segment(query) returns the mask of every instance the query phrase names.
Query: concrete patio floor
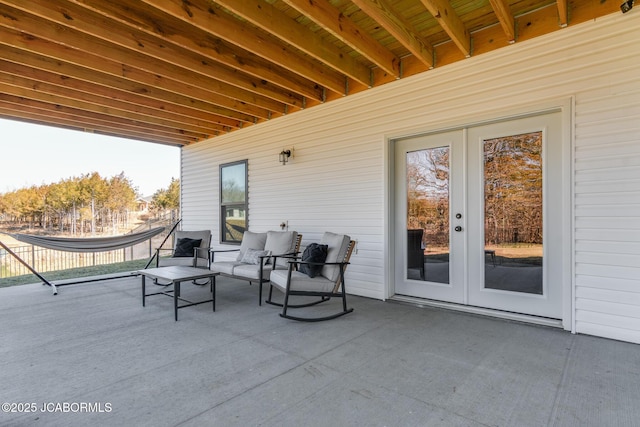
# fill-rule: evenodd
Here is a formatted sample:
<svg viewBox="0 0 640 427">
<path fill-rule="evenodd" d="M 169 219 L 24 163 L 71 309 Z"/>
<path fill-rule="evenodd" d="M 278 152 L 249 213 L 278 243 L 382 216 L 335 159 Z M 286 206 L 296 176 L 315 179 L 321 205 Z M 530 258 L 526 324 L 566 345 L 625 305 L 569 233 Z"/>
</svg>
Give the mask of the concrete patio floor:
<svg viewBox="0 0 640 427">
<path fill-rule="evenodd" d="M 150 297 L 142 308 L 139 277 L 61 287 L 57 296 L 40 284 L 0 288 L 0 402 L 14 403 L 0 412 L 0 426 L 13 426 L 469 426 L 640 426 L 640 346 L 571 333 L 559 330 L 433 308 L 423 308 L 356 297 L 349 300 L 355 311 L 348 316 L 322 323 L 301 323 L 279 318 L 276 306 L 257 306 L 257 287 L 229 279 L 219 279 L 215 314 L 209 304 L 181 309 L 179 322 L 173 320 L 172 299 L 162 296 Z M 206 296 L 207 288 L 183 285 L 185 295 Z"/>
</svg>

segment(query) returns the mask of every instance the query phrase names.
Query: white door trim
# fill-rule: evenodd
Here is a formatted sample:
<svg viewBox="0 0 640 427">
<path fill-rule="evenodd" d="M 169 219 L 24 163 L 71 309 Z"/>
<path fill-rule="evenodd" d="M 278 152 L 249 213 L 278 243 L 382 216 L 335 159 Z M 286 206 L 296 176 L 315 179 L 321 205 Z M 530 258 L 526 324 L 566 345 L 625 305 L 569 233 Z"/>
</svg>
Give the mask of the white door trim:
<svg viewBox="0 0 640 427">
<path fill-rule="evenodd" d="M 404 138 L 465 128 L 555 111 L 560 111 L 562 118 L 563 159 L 562 172 L 562 211 L 561 215 L 562 229 L 562 239 L 564 247 L 562 265 L 562 327 L 575 333 L 575 270 L 574 253 L 574 168 L 574 113 L 575 100 L 573 96 L 568 98 L 556 99 L 529 106 L 525 105 L 516 106 L 506 109 L 480 113 L 476 116 L 458 117 L 446 123 L 426 127 L 395 130 L 383 136 L 385 181 L 385 219 L 384 223 L 385 259 L 385 281 L 384 294 L 385 300 L 394 296 L 395 264 L 393 260 L 395 256 L 395 196 L 394 181 L 395 141 Z M 464 306 L 460 306 L 460 310 L 467 311 Z"/>
</svg>

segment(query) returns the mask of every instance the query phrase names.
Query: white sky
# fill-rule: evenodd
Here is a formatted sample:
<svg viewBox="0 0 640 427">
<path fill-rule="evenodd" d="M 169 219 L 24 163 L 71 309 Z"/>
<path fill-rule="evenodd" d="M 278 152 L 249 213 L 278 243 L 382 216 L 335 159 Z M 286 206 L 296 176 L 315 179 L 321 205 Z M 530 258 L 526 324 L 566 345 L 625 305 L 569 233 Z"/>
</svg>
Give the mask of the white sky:
<svg viewBox="0 0 640 427">
<path fill-rule="evenodd" d="M 180 149 L 176 147 L 123 139 L 88 133 L 35 125 L 0 119 L 0 194 L 33 185 L 50 184 L 61 180 L 94 172 L 98 172 L 104 178 L 109 178 L 123 172 L 142 196 L 151 196 L 156 190 L 168 187 L 172 178 L 180 179 Z"/>
</svg>

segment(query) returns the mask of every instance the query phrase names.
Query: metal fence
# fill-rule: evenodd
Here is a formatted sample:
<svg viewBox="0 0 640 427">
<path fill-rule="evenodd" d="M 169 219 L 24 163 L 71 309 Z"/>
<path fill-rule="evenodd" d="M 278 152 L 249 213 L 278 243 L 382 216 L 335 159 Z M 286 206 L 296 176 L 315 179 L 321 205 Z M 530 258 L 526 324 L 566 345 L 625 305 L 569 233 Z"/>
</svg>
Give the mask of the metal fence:
<svg viewBox="0 0 640 427">
<path fill-rule="evenodd" d="M 123 262 L 150 258 L 166 237 L 170 230 L 168 226 L 164 231 L 150 240 L 126 248 L 110 251 L 90 253 L 82 253 L 59 251 L 31 245 L 17 246 L 10 248 L 13 252 L 38 272 L 47 272 L 119 263 Z M 4 249 L 0 248 L 0 279 L 30 274 L 28 268 L 21 263 Z M 171 247 L 173 239 L 169 239 L 164 247 Z M 149 224 L 139 228 L 148 228 Z"/>
<path fill-rule="evenodd" d="M 150 258 L 153 252 L 151 244 L 146 242 L 134 246 L 117 250 L 104 252 L 86 253 L 63 252 L 30 245 L 10 248 L 13 252 L 38 272 L 46 272 L 118 263 L 138 259 Z M 5 278 L 29 274 L 29 270 L 14 257 L 0 248 L 0 278 Z"/>
</svg>

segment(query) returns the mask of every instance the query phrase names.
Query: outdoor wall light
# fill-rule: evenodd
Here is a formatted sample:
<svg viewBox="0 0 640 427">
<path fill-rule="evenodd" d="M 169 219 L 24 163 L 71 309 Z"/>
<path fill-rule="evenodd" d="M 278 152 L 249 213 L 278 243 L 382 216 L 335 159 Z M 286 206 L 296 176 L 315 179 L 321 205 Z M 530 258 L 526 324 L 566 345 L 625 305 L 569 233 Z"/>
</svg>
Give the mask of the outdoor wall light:
<svg viewBox="0 0 640 427">
<path fill-rule="evenodd" d="M 634 0 L 627 0 L 621 4 L 620 8 L 623 13 L 626 13 L 631 10 L 634 5 Z"/>
<path fill-rule="evenodd" d="M 282 165 L 286 165 L 286 164 L 291 156 L 291 150 L 287 150 L 284 150 L 279 153 L 279 160 Z"/>
</svg>

